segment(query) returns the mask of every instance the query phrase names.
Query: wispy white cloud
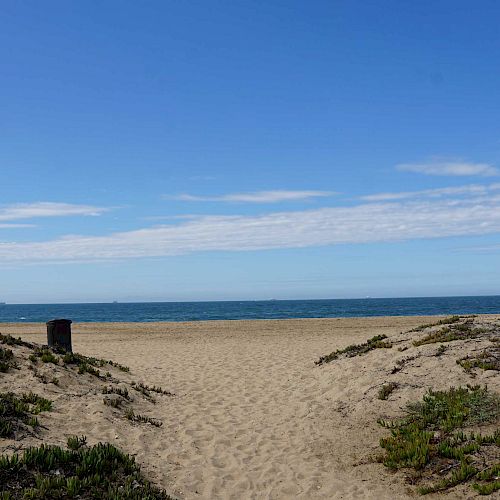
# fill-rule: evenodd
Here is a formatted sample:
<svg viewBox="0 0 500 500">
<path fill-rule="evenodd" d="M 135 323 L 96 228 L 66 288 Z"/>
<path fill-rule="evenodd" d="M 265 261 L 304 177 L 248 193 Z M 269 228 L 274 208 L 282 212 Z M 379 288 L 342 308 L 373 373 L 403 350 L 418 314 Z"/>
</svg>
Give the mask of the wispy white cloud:
<svg viewBox="0 0 500 500">
<path fill-rule="evenodd" d="M 32 224 L 16 224 L 4 223 L 0 223 L 0 229 L 4 229 L 23 228 L 29 228 L 36 227 Z"/>
<path fill-rule="evenodd" d="M 36 202 L 38 203 L 16 204 L 0 207 L 0 221 L 7 221 L 47 217 L 57 217 L 81 215 L 86 216 L 97 216 L 110 209 L 93 206 L 62 203 L 46 202 Z"/>
<path fill-rule="evenodd" d="M 303 200 L 321 197 L 328 197 L 335 193 L 327 191 L 307 190 L 296 191 L 292 190 L 270 190 L 268 191 L 262 191 L 243 193 L 235 193 L 217 196 L 199 196 L 188 194 L 183 194 L 171 196 L 166 196 L 166 198 L 187 201 L 202 202 L 200 201 L 219 202 L 248 203 L 275 203 L 279 202 Z"/>
<path fill-rule="evenodd" d="M 359 243 L 382 242 L 500 233 L 500 194 L 492 193 L 488 196 L 478 196 L 408 200 L 386 203 L 363 203 L 356 206 L 333 207 L 310 210 L 268 213 L 256 216 L 202 216 L 175 224 L 158 226 L 94 237 L 70 236 L 48 241 L 36 242 L 0 243 L 0 261 L 34 262 L 49 261 L 53 262 L 158 257 L 209 251 L 250 251 L 283 248 L 294 248 Z"/>
<path fill-rule="evenodd" d="M 490 164 L 484 163 L 477 163 L 461 161 L 447 161 L 433 160 L 433 161 L 421 163 L 405 163 L 397 165 L 395 169 L 402 171 L 412 172 L 435 176 L 475 176 L 488 177 L 500 175 L 500 170 Z"/>
<path fill-rule="evenodd" d="M 486 195 L 489 193 L 500 190 L 500 183 L 493 183 L 495 184 L 483 185 L 474 184 L 462 186 L 441 188 L 416 191 L 390 192 L 362 196 L 361 199 L 367 201 L 391 201 L 415 198 L 435 198 L 451 196 L 472 195 Z"/>
</svg>

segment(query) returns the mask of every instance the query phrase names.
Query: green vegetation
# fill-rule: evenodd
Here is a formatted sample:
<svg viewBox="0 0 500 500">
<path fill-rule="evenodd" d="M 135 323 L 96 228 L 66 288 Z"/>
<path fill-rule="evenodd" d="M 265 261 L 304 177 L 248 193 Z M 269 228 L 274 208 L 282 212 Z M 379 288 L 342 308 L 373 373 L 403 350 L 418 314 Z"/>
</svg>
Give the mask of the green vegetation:
<svg viewBox="0 0 500 500">
<path fill-rule="evenodd" d="M 173 396 L 174 394 L 172 392 L 165 390 L 160 387 L 152 386 L 148 386 L 142 383 L 138 383 L 132 382 L 132 386 L 136 391 L 140 392 L 147 397 L 150 397 L 150 392 L 153 392 L 169 396 Z"/>
<path fill-rule="evenodd" d="M 51 383 L 55 385 L 59 385 L 59 380 L 57 377 L 46 374 L 39 372 L 36 366 L 34 365 L 28 365 L 28 369 L 32 371 L 34 376 L 40 380 L 43 384 L 47 384 Z"/>
<path fill-rule="evenodd" d="M 74 450 L 75 451 L 81 448 L 86 445 L 87 440 L 86 436 L 80 436 L 82 437 L 74 436 L 70 436 L 67 440 L 67 446 L 70 450 Z"/>
<path fill-rule="evenodd" d="M 106 364 L 108 364 L 119 369 L 121 371 L 125 372 L 129 372 L 130 370 L 130 368 L 119 363 L 110 360 L 103 362 Z M 101 361 L 103 361 L 102 359 Z"/>
<path fill-rule="evenodd" d="M 64 365 L 77 365 L 79 374 L 89 373 L 99 378 L 108 378 L 112 375 L 108 372 L 103 377 L 98 369 L 107 365 L 113 366 L 124 372 L 128 372 L 129 368 L 113 361 L 101 359 L 93 357 L 89 357 L 76 353 L 71 353 L 67 352 L 62 358 Z"/>
<path fill-rule="evenodd" d="M 121 406 L 122 401 L 120 399 L 114 398 L 103 398 L 103 403 L 107 406 L 109 406 L 115 408 L 120 408 Z"/>
<path fill-rule="evenodd" d="M 420 325 L 408 331 L 411 332 L 418 332 L 431 327 L 443 325 L 447 325 L 451 324 L 458 323 L 462 318 L 461 316 L 455 315 L 443 319 L 438 321 L 434 323 L 432 323 Z M 471 318 L 475 316 L 467 316 Z M 468 318 L 466 317 L 462 317 L 464 318 Z"/>
<path fill-rule="evenodd" d="M 83 374 L 88 373 L 98 378 L 102 377 L 101 376 L 99 370 L 93 367 L 93 366 L 86 363 L 79 364 L 78 371 L 79 374 Z"/>
<path fill-rule="evenodd" d="M 380 445 L 386 452 L 379 460 L 386 466 L 392 469 L 410 468 L 421 473 L 415 478 L 425 477 L 429 479 L 440 478 L 437 482 L 419 487 L 418 491 L 422 494 L 444 490 L 472 479 L 476 481 L 474 488 L 481 492 L 492 492 L 498 489 L 494 483 L 497 479 L 498 464 L 488 463 L 494 454 L 482 453 L 484 447 L 500 446 L 500 429 L 492 435 L 466 434 L 461 429 L 468 426 L 499 422 L 500 416 L 500 396 L 488 391 L 487 387 L 469 386 L 465 387 L 453 388 L 446 391 L 428 391 L 421 402 L 407 405 L 407 415 L 402 421 L 390 422 L 379 420 L 381 425 L 391 430 L 391 436 L 381 439 Z M 487 469 L 480 472 L 474 464 L 480 461 L 474 459 L 480 455 L 482 467 L 486 465 Z M 442 477 L 442 471 L 451 470 L 446 477 Z"/>
<path fill-rule="evenodd" d="M 12 350 L 6 348 L 0 347 L 0 372 L 6 372 L 12 367 L 16 366 L 15 360 L 14 359 L 14 355 Z"/>
<path fill-rule="evenodd" d="M 480 328 L 474 328 L 472 319 L 467 321 L 446 326 L 439 330 L 431 332 L 422 338 L 413 342 L 413 346 L 418 346 L 441 342 L 449 342 L 457 340 L 464 340 L 478 337 L 482 333 L 486 332 L 487 330 Z"/>
<path fill-rule="evenodd" d="M 463 367 L 466 372 L 471 373 L 472 369 L 476 368 L 480 368 L 484 370 L 491 370 L 500 371 L 500 346 L 495 346 L 486 349 L 478 355 L 472 356 L 467 356 L 456 361 L 458 364 Z"/>
<path fill-rule="evenodd" d="M 39 447 L 26 449 L 24 453 L 11 456 L 0 456 L 0 500 L 74 498 L 84 499 L 135 500 L 173 499 L 166 492 L 154 486 L 144 478 L 133 458 L 109 444 L 100 444 L 87 448 L 86 436 L 70 436 L 67 440 L 67 450 L 60 447 L 43 445 Z M 49 370 L 50 375 L 38 373 L 42 362 L 58 365 L 60 370 L 73 367 L 80 373 L 89 373 L 108 382 L 115 382 L 109 372 L 102 376 L 99 367 L 111 365 L 125 372 L 130 371 L 127 367 L 114 362 L 67 352 L 59 348 L 41 347 L 25 343 L 21 340 L 0 334 L 0 371 L 5 371 L 12 366 L 16 366 L 14 352 L 6 346 L 21 346 L 33 348 L 29 358 L 32 362 L 27 365 L 28 369 L 45 383 L 59 384 L 53 370 Z M 25 434 L 33 434 L 32 428 L 39 426 L 37 415 L 52 408 L 52 402 L 32 392 L 20 394 L 0 392 L 0 438 L 21 438 Z M 124 387 L 111 386 L 102 388 L 107 404 L 119 406 L 120 402 L 130 398 L 128 390 Z M 137 414 L 131 410 L 126 413 L 126 417 L 133 422 L 146 423 L 160 427 L 162 422 L 153 418 Z M 172 393 L 159 387 L 137 384 L 135 389 L 148 394 L 154 392 L 167 395 Z"/>
<path fill-rule="evenodd" d="M 42 445 L 36 448 L 28 448 L 21 456 L 16 454 L 11 457 L 4 456 L 0 457 L 0 496 L 3 500 L 68 498 L 122 500 L 168 500 L 173 499 L 166 492 L 155 487 L 145 479 L 133 457 L 125 454 L 110 444 L 101 443 L 88 448 L 84 446 L 85 438 L 78 438 L 78 448 L 65 450 L 60 447 Z"/>
<path fill-rule="evenodd" d="M 411 356 L 404 358 L 397 361 L 395 365 L 391 371 L 391 374 L 394 374 L 402 370 L 407 363 L 415 359 L 416 359 L 417 356 Z"/>
<path fill-rule="evenodd" d="M 434 492 L 442 491 L 465 482 L 477 474 L 476 468 L 469 464 L 466 460 L 462 460 L 457 469 L 453 471 L 449 477 L 439 480 L 436 484 L 429 486 L 424 486 L 417 489 L 418 492 L 423 495 Z"/>
<path fill-rule="evenodd" d="M 34 348 L 34 344 L 24 341 L 19 337 L 15 338 L 9 334 L 5 335 L 0 333 L 0 343 L 5 345 L 12 346 L 23 346 L 25 347 Z"/>
<path fill-rule="evenodd" d="M 378 399 L 382 400 L 386 400 L 389 396 L 398 386 L 398 384 L 394 382 L 391 382 L 387 384 L 384 384 L 381 388 L 378 393 Z"/>
<path fill-rule="evenodd" d="M 441 356 L 447 350 L 447 346 L 443 344 L 439 346 L 436 353 L 436 356 Z"/>
<path fill-rule="evenodd" d="M 31 361 L 36 363 L 40 359 L 44 363 L 51 363 L 57 365 L 59 364 L 59 360 L 60 358 L 56 355 L 54 353 L 51 349 L 45 347 L 43 348 L 39 347 L 35 347 L 33 354 L 30 355 L 29 358 Z"/>
<path fill-rule="evenodd" d="M 345 357 L 352 357 L 365 354 L 374 349 L 381 348 L 392 348 L 392 343 L 383 341 L 388 337 L 385 335 L 378 335 L 373 337 L 366 342 L 358 345 L 351 345 L 343 349 L 335 351 L 327 355 L 321 357 L 314 364 L 321 365 L 330 362 L 339 358 L 340 356 L 345 355 Z"/>
<path fill-rule="evenodd" d="M 144 415 L 137 414 L 136 415 L 132 409 L 129 409 L 125 414 L 126 418 L 131 421 L 141 423 L 148 423 L 157 427 L 158 427 L 162 426 L 162 422 L 158 420 Z"/>
<path fill-rule="evenodd" d="M 31 392 L 22 394 L 20 398 L 13 393 L 9 392 L 7 393 L 0 393 L 0 437 L 11 437 L 15 431 L 25 425 L 36 427 L 39 421 L 32 415 L 37 415 L 44 411 L 50 411 L 52 406 L 52 402 Z"/>
<path fill-rule="evenodd" d="M 116 394 L 121 396 L 126 399 L 130 399 L 128 391 L 126 388 L 124 388 L 109 386 L 111 387 L 103 387 L 102 392 L 104 394 Z"/>
</svg>

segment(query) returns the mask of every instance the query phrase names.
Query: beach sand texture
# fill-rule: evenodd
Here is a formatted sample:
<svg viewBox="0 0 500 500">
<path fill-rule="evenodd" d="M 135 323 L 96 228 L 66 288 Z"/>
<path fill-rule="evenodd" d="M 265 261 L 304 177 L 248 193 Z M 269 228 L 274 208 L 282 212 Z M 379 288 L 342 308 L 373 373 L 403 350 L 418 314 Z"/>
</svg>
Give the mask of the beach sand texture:
<svg viewBox="0 0 500 500">
<path fill-rule="evenodd" d="M 455 361 L 464 354 L 463 348 L 451 343 L 445 356 L 434 357 L 437 345 L 420 346 L 416 359 L 410 359 L 400 372 L 391 374 L 396 361 L 417 355 L 416 347 L 399 353 L 397 345 L 408 344 L 411 334 L 400 333 L 437 318 L 413 317 L 380 317 L 376 318 L 261 321 L 221 321 L 182 323 L 93 323 L 73 325 L 73 349 L 79 353 L 113 360 L 130 367 L 130 374 L 122 374 L 126 380 L 158 385 L 175 393 L 175 397 L 157 396 L 155 404 L 138 401 L 142 413 L 163 420 L 162 428 L 130 423 L 114 409 L 103 405 L 101 396 L 89 374 L 83 376 L 89 381 L 78 386 L 62 379 L 59 387 L 49 384 L 42 386 L 30 374 L 16 373 L 13 378 L 0 377 L 0 390 L 35 390 L 54 400 L 54 411 L 43 415 L 42 421 L 49 428 L 40 434 L 44 442 L 63 444 L 69 434 L 87 435 L 90 444 L 100 441 L 109 441 L 136 456 L 147 476 L 172 494 L 184 499 L 382 499 L 415 498 L 414 490 L 404 483 L 402 474 L 393 474 L 370 458 L 380 452 L 379 439 L 389 433 L 377 424 L 377 417 L 400 417 L 406 401 L 420 399 L 427 388 L 441 389 L 471 383 L 471 379 Z M 338 360 L 322 367 L 313 364 L 320 356 L 379 334 L 385 334 L 398 343 L 391 349 L 377 349 L 363 356 Z M 0 332 L 45 344 L 45 324 L 1 324 Z M 493 390 L 500 390 L 497 372 L 479 372 L 473 383 L 486 384 Z M 401 385 L 385 402 L 377 398 L 378 389 L 389 380 Z M 474 497 L 471 488 L 458 489 L 439 498 Z M 33 436 L 21 442 L 23 446 L 41 442 Z M 7 441 L 0 452 L 11 450 L 15 443 Z M 485 320 L 498 322 L 499 317 L 489 315 Z"/>
</svg>

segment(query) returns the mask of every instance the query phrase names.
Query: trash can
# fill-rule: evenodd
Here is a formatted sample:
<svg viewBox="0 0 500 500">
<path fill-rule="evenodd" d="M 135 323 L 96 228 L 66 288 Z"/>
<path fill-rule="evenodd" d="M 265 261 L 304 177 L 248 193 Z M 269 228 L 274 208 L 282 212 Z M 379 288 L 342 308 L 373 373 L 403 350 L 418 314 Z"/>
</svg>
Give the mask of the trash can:
<svg viewBox="0 0 500 500">
<path fill-rule="evenodd" d="M 55 319 L 47 322 L 47 342 L 49 347 L 54 347 L 58 346 L 64 349 L 69 352 L 72 352 L 71 331 L 71 325 L 72 321 L 67 319 Z"/>
</svg>

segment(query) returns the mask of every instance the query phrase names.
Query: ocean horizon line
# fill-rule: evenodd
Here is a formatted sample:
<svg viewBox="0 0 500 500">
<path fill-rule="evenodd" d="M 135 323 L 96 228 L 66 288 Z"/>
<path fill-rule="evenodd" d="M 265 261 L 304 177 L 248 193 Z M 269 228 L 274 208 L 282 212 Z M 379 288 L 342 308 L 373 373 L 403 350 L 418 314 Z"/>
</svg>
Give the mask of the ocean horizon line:
<svg viewBox="0 0 500 500">
<path fill-rule="evenodd" d="M 0 306 L 0 323 L 33 322 L 43 322 L 56 318 L 66 318 L 78 322 L 174 322 L 220 320 L 327 318 L 387 316 L 424 316 L 480 314 L 500 314 L 500 294 L 486 296 L 459 296 L 382 298 L 282 300 L 168 302 L 116 302 L 92 303 L 28 304 L 4 304 Z"/>
<path fill-rule="evenodd" d="M 156 304 L 215 303 L 268 302 L 304 302 L 327 301 L 353 301 L 376 300 L 398 300 L 415 299 L 474 298 L 500 297 L 500 294 L 446 295 L 413 295 L 391 296 L 340 297 L 336 298 L 327 297 L 317 298 L 268 298 L 246 299 L 216 299 L 208 300 L 204 299 L 184 300 L 119 300 L 63 302 L 58 301 L 52 302 L 20 302 L 0 301 L 0 305 L 21 306 L 56 305 L 78 305 L 125 304 Z"/>
</svg>

